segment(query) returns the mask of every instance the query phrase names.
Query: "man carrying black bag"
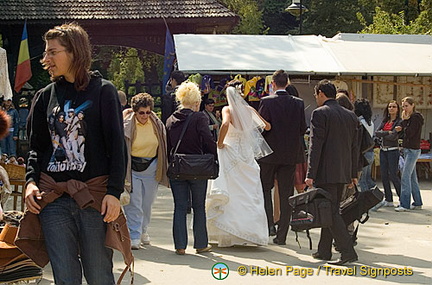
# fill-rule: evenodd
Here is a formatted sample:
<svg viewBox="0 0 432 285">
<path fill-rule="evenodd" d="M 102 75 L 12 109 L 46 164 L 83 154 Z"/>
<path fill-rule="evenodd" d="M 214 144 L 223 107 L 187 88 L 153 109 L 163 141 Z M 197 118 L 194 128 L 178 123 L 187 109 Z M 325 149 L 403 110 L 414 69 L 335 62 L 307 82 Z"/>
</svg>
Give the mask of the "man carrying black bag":
<svg viewBox="0 0 432 285">
<path fill-rule="evenodd" d="M 312 114 L 310 126 L 311 130 L 309 156 L 309 164 L 305 182 L 310 187 L 315 186 L 323 189 L 329 192 L 331 196 L 332 219 L 333 223 L 331 227 L 321 229 L 321 235 L 318 247 L 318 251 L 312 255 L 316 259 L 327 260 L 331 260 L 332 254 L 332 241 L 334 238 L 341 253 L 341 259 L 329 263 L 335 265 L 343 265 L 347 263 L 357 261 L 358 257 L 353 247 L 353 243 L 342 218 L 339 213 L 339 208 L 341 196 L 345 184 L 353 183 L 357 183 L 358 147 L 358 131 L 359 123 L 357 117 L 353 112 L 346 109 L 339 105 L 335 99 L 336 95 L 336 88 L 329 80 L 322 80 L 314 88 L 315 92 L 314 94 L 318 107 Z"/>
</svg>

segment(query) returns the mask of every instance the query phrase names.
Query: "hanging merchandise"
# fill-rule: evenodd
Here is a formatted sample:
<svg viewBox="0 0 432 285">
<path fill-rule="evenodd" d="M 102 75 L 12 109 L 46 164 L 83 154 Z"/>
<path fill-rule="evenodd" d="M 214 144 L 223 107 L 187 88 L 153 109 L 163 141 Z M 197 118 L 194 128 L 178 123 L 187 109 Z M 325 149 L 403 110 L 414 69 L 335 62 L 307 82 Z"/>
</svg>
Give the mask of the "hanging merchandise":
<svg viewBox="0 0 432 285">
<path fill-rule="evenodd" d="M 202 77 L 201 74 L 197 73 L 198 74 L 191 74 L 188 78 L 189 81 L 194 83 L 198 85 L 199 86 L 200 86 L 202 81 Z"/>
<path fill-rule="evenodd" d="M 243 78 L 241 74 L 237 74 L 234 78 L 234 80 L 236 80 L 240 81 L 243 86 L 245 86 L 247 81 L 245 78 Z"/>
<path fill-rule="evenodd" d="M 202 78 L 202 80 L 200 86 L 201 91 L 205 94 L 210 94 L 208 93 L 212 92 L 210 91 L 215 89 L 215 85 L 213 80 L 211 76 L 209 75 L 204 75 Z"/>
<path fill-rule="evenodd" d="M 264 97 L 269 95 L 265 90 L 265 79 L 263 78 L 261 78 L 257 81 L 256 86 L 256 90 L 258 98 L 260 99 Z"/>
<path fill-rule="evenodd" d="M 256 85 L 258 81 L 261 78 L 258 76 L 256 76 L 246 82 L 244 90 L 244 95 L 249 97 L 248 98 L 248 99 L 250 102 L 255 101 L 259 101 L 260 99 L 258 96 L 258 94 L 256 89 Z"/>
<path fill-rule="evenodd" d="M 272 75 L 269 75 L 265 77 L 265 90 L 268 95 L 274 95 L 272 84 L 272 77 L 273 79 Z"/>
<path fill-rule="evenodd" d="M 0 47 L 0 99 L 2 96 L 4 101 L 5 100 L 12 99 L 12 95 L 13 96 L 11 87 L 9 79 L 8 68 L 7 57 L 6 50 Z"/>
<path fill-rule="evenodd" d="M 346 82 L 339 80 L 335 80 L 331 82 L 335 85 L 335 86 L 337 90 L 340 89 L 347 90 L 348 92 L 348 84 Z"/>
</svg>

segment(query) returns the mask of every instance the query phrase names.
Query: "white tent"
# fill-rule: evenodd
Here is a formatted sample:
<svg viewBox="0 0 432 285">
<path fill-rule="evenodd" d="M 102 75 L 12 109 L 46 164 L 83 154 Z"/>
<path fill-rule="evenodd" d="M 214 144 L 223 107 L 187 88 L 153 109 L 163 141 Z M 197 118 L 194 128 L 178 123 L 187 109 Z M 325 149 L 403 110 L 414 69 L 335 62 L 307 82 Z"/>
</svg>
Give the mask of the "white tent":
<svg viewBox="0 0 432 285">
<path fill-rule="evenodd" d="M 180 34 L 174 36 L 177 57 L 179 69 L 187 73 L 226 74 L 240 73 L 245 74 L 258 74 L 271 73 L 277 69 L 283 69 L 292 74 L 315 75 L 361 75 L 432 76 L 432 36 L 422 35 L 380 35 L 358 34 L 339 34 L 332 38 L 310 35 L 288 36 L 258 35 L 204 35 Z"/>
</svg>

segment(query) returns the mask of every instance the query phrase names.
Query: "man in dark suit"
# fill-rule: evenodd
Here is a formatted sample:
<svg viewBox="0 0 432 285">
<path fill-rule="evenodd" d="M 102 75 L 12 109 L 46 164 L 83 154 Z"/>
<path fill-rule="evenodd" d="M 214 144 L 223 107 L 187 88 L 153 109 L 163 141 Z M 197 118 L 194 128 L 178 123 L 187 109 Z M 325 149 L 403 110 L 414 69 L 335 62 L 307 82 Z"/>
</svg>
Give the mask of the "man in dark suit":
<svg viewBox="0 0 432 285">
<path fill-rule="evenodd" d="M 175 98 L 175 94 L 177 89 L 181 83 L 185 81 L 185 76 L 183 72 L 178 70 L 174 70 L 171 74 L 170 78 L 167 84 L 165 94 L 163 94 L 161 98 L 162 102 L 161 106 L 162 116 L 161 120 L 165 125 L 167 120 L 171 115 L 171 114 L 175 112 L 177 108 L 177 103 Z"/>
<path fill-rule="evenodd" d="M 219 128 L 221 123 L 217 120 L 216 115 L 213 113 L 214 109 L 215 103 L 213 99 L 207 99 L 203 102 L 205 106 L 202 112 L 205 114 L 209 121 L 209 128 L 215 141 L 217 141 L 218 137 Z"/>
<path fill-rule="evenodd" d="M 332 215 L 333 223 L 330 228 L 322 228 L 318 251 L 312 255 L 315 259 L 327 260 L 331 259 L 332 240 L 335 239 L 337 245 L 341 253 L 341 258 L 330 264 L 339 265 L 356 261 L 358 257 L 353 247 L 353 243 L 346 226 L 339 212 L 340 201 L 344 185 L 357 182 L 358 148 L 358 132 L 359 122 L 355 114 L 347 109 L 340 106 L 335 99 L 336 95 L 336 88 L 329 80 L 322 80 L 315 86 L 314 93 L 318 107 L 312 114 L 310 127 L 311 129 L 309 155 L 309 164 L 305 182 L 310 187 L 315 186 L 323 189 L 329 192 L 331 196 Z"/>
<path fill-rule="evenodd" d="M 306 129 L 304 106 L 303 100 L 288 94 L 285 89 L 288 84 L 288 74 L 282 70 L 274 71 L 272 78 L 272 87 L 276 94 L 262 98 L 259 108 L 259 112 L 263 118 L 269 122 L 272 127 L 270 131 L 262 133 L 264 137 L 272 149 L 273 153 L 259 160 L 261 170 L 260 174 L 264 195 L 264 200 L 269 229 L 269 235 L 276 235 L 272 242 L 281 245 L 285 245 L 292 210 L 288 202 L 288 198 L 293 195 L 294 189 L 294 177 L 296 164 L 300 162 L 298 152 L 300 149 L 300 138 L 304 136 Z M 273 217 L 273 207 L 271 190 L 274 185 L 275 178 L 277 179 L 280 199 L 280 216 L 279 225 L 276 233 Z"/>
</svg>

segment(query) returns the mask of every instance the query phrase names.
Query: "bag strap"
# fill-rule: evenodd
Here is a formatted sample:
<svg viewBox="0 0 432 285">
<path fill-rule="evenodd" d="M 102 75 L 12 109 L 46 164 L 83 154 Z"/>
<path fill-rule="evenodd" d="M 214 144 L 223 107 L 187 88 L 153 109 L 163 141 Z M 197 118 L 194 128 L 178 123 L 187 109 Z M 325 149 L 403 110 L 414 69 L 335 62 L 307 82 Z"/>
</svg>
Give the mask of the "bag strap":
<svg viewBox="0 0 432 285">
<path fill-rule="evenodd" d="M 173 153 L 173 155 L 176 154 L 180 144 L 184 135 L 188 125 L 192 116 L 193 112 L 190 112 L 185 122 L 185 125 L 184 125 L 180 136 L 175 149 Z"/>
</svg>

